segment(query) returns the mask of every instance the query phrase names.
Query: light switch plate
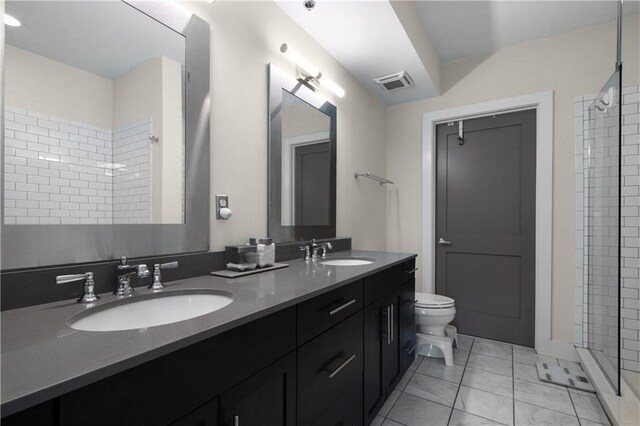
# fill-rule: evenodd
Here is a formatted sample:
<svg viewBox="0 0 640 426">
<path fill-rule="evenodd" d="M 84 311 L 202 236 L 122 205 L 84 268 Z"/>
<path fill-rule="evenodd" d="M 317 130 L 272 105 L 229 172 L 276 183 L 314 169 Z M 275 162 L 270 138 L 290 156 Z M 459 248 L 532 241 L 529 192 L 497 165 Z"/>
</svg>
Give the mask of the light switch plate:
<svg viewBox="0 0 640 426">
<path fill-rule="evenodd" d="M 222 219 L 220 216 L 220 209 L 225 208 L 229 208 L 229 206 L 228 195 L 220 194 L 216 194 L 216 219 Z"/>
</svg>

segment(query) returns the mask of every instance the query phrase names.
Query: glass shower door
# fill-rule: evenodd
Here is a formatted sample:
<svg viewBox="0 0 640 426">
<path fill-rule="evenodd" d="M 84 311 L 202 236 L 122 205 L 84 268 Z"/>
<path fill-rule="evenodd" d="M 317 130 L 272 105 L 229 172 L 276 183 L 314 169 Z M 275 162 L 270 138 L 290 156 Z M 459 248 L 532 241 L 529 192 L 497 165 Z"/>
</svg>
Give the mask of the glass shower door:
<svg viewBox="0 0 640 426">
<path fill-rule="evenodd" d="M 621 74 L 618 70 L 612 76 L 590 106 L 588 112 L 588 127 L 585 137 L 585 219 L 585 246 L 587 262 L 585 266 L 587 290 L 587 346 L 615 389 L 619 392 L 620 372 L 619 342 L 620 316 L 620 190 L 621 110 Z"/>
</svg>

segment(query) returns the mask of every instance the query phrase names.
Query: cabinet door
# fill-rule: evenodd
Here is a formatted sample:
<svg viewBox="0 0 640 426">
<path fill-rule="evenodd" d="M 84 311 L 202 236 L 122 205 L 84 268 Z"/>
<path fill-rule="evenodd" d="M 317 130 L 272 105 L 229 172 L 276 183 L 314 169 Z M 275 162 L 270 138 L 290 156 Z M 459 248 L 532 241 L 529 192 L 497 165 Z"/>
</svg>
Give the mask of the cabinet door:
<svg viewBox="0 0 640 426">
<path fill-rule="evenodd" d="M 364 311 L 364 339 L 365 361 L 364 395 L 365 419 L 370 423 L 373 419 L 399 380 L 400 374 L 399 341 L 400 343 L 399 310 L 401 295 L 401 289 L 396 289 L 385 297 L 378 300 L 366 307 Z"/>
<path fill-rule="evenodd" d="M 400 375 L 405 373 L 415 358 L 416 341 L 415 326 L 415 280 L 411 279 L 403 284 L 402 289 L 402 296 L 400 314 L 400 340 L 399 344 L 400 348 Z"/>
<path fill-rule="evenodd" d="M 399 343 L 400 339 L 399 332 L 399 315 L 401 295 L 401 289 L 395 290 L 385 298 L 385 307 L 383 313 L 383 330 L 386 330 L 383 334 L 382 367 L 382 372 L 383 382 L 385 389 L 385 395 L 388 395 L 395 386 L 395 384 L 399 378 L 400 367 L 399 362 Z"/>
<path fill-rule="evenodd" d="M 387 310 L 384 302 L 384 298 L 381 298 L 369 305 L 364 310 L 364 415 L 366 424 L 370 424 L 385 400 L 385 395 L 382 377 L 382 357 L 383 335 L 383 317 L 382 312 Z"/>
<path fill-rule="evenodd" d="M 219 406 L 219 399 L 217 398 L 201 406 L 171 425 L 172 426 L 218 426 Z"/>
<path fill-rule="evenodd" d="M 265 425 L 276 426 L 295 425 L 296 383 L 295 375 L 296 369 L 295 353 L 292 353 L 225 392 L 220 396 L 220 426 L 261 426 Z"/>
</svg>

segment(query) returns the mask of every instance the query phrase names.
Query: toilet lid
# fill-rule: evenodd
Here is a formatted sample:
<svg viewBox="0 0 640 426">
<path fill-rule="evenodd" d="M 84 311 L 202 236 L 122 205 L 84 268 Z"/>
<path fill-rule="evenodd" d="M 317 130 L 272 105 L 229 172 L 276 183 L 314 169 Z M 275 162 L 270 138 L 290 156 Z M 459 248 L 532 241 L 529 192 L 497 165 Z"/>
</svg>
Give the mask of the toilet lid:
<svg viewBox="0 0 640 426">
<path fill-rule="evenodd" d="M 416 307 L 436 307 L 441 308 L 454 306 L 455 300 L 445 296 L 435 294 L 427 293 L 423 293 L 415 292 L 416 300 Z"/>
</svg>

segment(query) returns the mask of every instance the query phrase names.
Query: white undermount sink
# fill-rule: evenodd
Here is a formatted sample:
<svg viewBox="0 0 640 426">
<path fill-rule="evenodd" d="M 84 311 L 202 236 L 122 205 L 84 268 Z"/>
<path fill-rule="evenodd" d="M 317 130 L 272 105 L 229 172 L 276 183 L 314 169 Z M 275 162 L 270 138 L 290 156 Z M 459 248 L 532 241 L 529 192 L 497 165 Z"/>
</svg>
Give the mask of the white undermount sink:
<svg viewBox="0 0 640 426">
<path fill-rule="evenodd" d="M 84 331 L 117 331 L 139 329 L 179 322 L 201 316 L 218 310 L 233 302 L 233 295 L 228 292 L 217 290 L 194 289 L 192 290 L 182 290 L 166 291 L 139 296 L 135 295 L 129 298 L 104 304 L 87 310 L 70 318 L 67 324 L 74 329 Z"/>
<path fill-rule="evenodd" d="M 332 258 L 320 261 L 321 264 L 331 266 L 361 266 L 370 264 L 374 262 L 374 260 L 365 258 L 347 257 L 342 258 Z"/>
</svg>

